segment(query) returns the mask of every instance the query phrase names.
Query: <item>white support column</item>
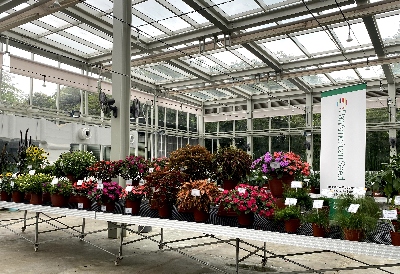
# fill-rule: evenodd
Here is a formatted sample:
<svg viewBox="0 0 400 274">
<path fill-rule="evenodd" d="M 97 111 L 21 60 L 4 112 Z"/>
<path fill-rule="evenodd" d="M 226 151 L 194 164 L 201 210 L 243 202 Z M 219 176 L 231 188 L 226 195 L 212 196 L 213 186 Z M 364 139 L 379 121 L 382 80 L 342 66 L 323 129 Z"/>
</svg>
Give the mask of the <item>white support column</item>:
<svg viewBox="0 0 400 274">
<path fill-rule="evenodd" d="M 270 134 L 268 137 L 268 151 L 272 153 L 272 137 Z M 268 117 L 268 129 L 270 133 L 271 130 L 272 122 L 272 118 L 270 117 Z M 271 109 L 271 101 L 272 100 L 268 99 L 268 108 Z"/>
<path fill-rule="evenodd" d="M 131 29 L 130 27 L 132 19 L 132 0 L 127 0 L 123 1 L 114 1 L 113 12 L 114 17 L 113 24 L 113 31 L 112 72 L 112 96 L 115 100 L 115 105 L 118 109 L 118 115 L 116 119 L 111 114 L 111 124 L 112 128 L 111 133 L 111 160 L 116 160 L 125 159 L 125 157 L 129 155 L 129 133 L 130 113 L 129 108 L 131 93 L 130 63 L 131 57 Z M 126 186 L 125 182 L 126 181 L 119 177 L 119 184 L 124 187 Z"/>
<path fill-rule="evenodd" d="M 307 93 L 306 96 L 306 132 L 305 136 L 306 148 L 306 155 L 307 159 L 305 160 L 311 165 L 309 166 L 313 166 L 313 98 L 312 93 Z"/>
<path fill-rule="evenodd" d="M 253 155 L 253 105 L 252 100 L 251 98 L 247 100 L 247 132 L 251 132 L 251 134 L 248 134 L 247 137 L 247 144 L 249 144 L 250 148 L 250 149 L 248 152 L 248 154 Z"/>
<path fill-rule="evenodd" d="M 153 153 L 153 158 L 158 158 L 158 141 L 159 136 L 158 132 L 159 130 L 158 126 L 159 128 L 158 120 L 159 122 L 158 111 L 157 96 L 154 96 L 154 131 L 153 135 L 154 141 L 154 146 L 152 147 Z"/>
<path fill-rule="evenodd" d="M 388 102 L 389 122 L 390 123 L 394 125 L 395 125 L 396 121 L 396 91 L 395 84 L 388 84 L 388 97 L 389 95 Z M 397 155 L 396 143 L 397 139 L 396 129 L 395 128 L 391 128 L 390 130 L 389 128 L 389 137 L 390 155 L 391 157 Z M 389 101 L 389 97 L 390 99 L 392 101 Z"/>
<path fill-rule="evenodd" d="M 189 139 L 190 141 L 190 136 L 191 136 L 189 132 L 190 130 L 190 121 L 189 123 L 190 116 L 188 112 L 186 112 L 186 118 L 187 122 L 186 125 L 186 129 L 187 135 L 186 133 L 187 139 L 187 143 L 184 145 L 189 144 L 190 144 Z"/>
<path fill-rule="evenodd" d="M 34 78 L 30 77 L 30 84 L 29 99 L 29 105 L 32 106 L 33 104 L 33 79 Z M 31 53 L 31 60 L 34 61 L 34 53 Z"/>
<path fill-rule="evenodd" d="M 198 127 L 197 128 L 199 136 L 199 145 L 204 146 L 205 146 L 205 130 L 204 113 L 204 106 L 202 102 L 201 110 L 201 114 L 197 116 L 197 123 Z"/>
</svg>

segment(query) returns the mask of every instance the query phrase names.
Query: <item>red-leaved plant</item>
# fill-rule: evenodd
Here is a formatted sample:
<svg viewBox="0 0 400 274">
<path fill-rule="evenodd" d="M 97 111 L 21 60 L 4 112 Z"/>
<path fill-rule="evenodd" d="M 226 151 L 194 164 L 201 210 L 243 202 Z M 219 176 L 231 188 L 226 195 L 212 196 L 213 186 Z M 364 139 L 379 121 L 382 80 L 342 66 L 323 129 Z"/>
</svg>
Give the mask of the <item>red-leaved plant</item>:
<svg viewBox="0 0 400 274">
<path fill-rule="evenodd" d="M 243 212 L 246 214 L 251 213 L 258 213 L 260 216 L 269 217 L 273 215 L 274 211 L 275 198 L 264 188 L 260 188 L 257 186 L 252 186 L 245 184 L 240 184 L 234 188 L 236 189 L 228 190 L 224 190 L 220 196 L 216 200 L 216 202 L 220 202 L 226 210 L 232 209 L 238 213 Z"/>
</svg>

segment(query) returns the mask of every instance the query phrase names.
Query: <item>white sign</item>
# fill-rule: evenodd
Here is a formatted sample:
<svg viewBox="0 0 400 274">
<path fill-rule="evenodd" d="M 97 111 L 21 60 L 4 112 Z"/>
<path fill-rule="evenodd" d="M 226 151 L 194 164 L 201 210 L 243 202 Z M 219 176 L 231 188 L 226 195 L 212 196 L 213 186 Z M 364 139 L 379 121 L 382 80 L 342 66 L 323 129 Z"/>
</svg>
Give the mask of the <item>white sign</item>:
<svg viewBox="0 0 400 274">
<path fill-rule="evenodd" d="M 366 136 L 366 83 L 353 86 L 347 87 L 324 92 L 321 93 L 321 141 L 320 164 L 320 175 L 321 189 L 332 189 L 335 195 L 346 194 L 351 194 L 353 187 L 365 187 L 365 158 Z"/>
<path fill-rule="evenodd" d="M 145 183 L 144 179 L 140 179 L 139 184 L 141 186 L 145 184 Z"/>
<path fill-rule="evenodd" d="M 11 181 L 10 184 L 11 187 L 14 187 L 14 183 L 15 185 L 14 181 Z"/>
<path fill-rule="evenodd" d="M 383 219 L 396 220 L 397 220 L 397 210 L 385 210 L 381 211 L 383 212 Z"/>
<path fill-rule="evenodd" d="M 197 197 L 201 196 L 200 190 L 198 189 L 192 189 L 191 191 L 191 195 L 194 196 L 199 196 Z"/>
<path fill-rule="evenodd" d="M 360 205 L 361 204 L 351 204 L 348 209 L 347 211 L 350 213 L 355 213 L 357 212 Z"/>
<path fill-rule="evenodd" d="M 97 184 L 97 189 L 103 189 L 104 188 L 103 184 Z"/>
<path fill-rule="evenodd" d="M 246 189 L 244 188 L 238 188 L 238 192 L 241 194 L 244 194 L 246 191 Z"/>
<path fill-rule="evenodd" d="M 290 205 L 288 206 L 295 205 L 297 204 L 297 199 L 295 198 L 286 198 L 285 201 L 285 205 Z"/>
<path fill-rule="evenodd" d="M 400 205 L 400 196 L 395 196 L 394 204 L 396 205 Z"/>
<path fill-rule="evenodd" d="M 302 182 L 300 181 L 292 181 L 291 184 L 291 188 L 302 188 Z"/>
<path fill-rule="evenodd" d="M 128 192 L 131 192 L 133 188 L 133 187 L 131 184 L 130 186 L 128 186 L 124 189 Z"/>
<path fill-rule="evenodd" d="M 30 170 L 29 173 L 29 175 L 35 175 L 35 170 Z"/>
<path fill-rule="evenodd" d="M 154 168 L 149 168 L 149 173 L 152 173 L 154 170 Z"/>
<path fill-rule="evenodd" d="M 102 184 L 102 180 L 98 179 L 100 180 L 97 180 L 97 184 Z"/>
<path fill-rule="evenodd" d="M 14 173 L 12 176 L 12 178 L 17 178 L 17 173 Z"/>
<path fill-rule="evenodd" d="M 105 205 L 101 205 L 101 211 L 105 212 L 106 210 L 106 206 Z"/>
<path fill-rule="evenodd" d="M 132 179 L 128 179 L 127 181 L 126 179 L 126 186 L 132 186 Z"/>
<path fill-rule="evenodd" d="M 82 186 L 83 182 L 83 180 L 78 180 L 77 183 L 78 186 Z"/>
<path fill-rule="evenodd" d="M 356 197 L 365 197 L 366 191 L 367 190 L 363 187 L 355 187 L 353 190 L 353 195 Z"/>
<path fill-rule="evenodd" d="M 132 214 L 132 208 L 125 208 L 125 214 Z"/>
<path fill-rule="evenodd" d="M 323 204 L 324 200 L 313 200 L 313 208 L 315 208 L 319 209 L 323 207 Z"/>
<path fill-rule="evenodd" d="M 271 162 L 270 165 L 271 168 L 276 169 L 280 168 L 280 163 L 278 162 Z"/>
<path fill-rule="evenodd" d="M 27 167 L 28 169 L 32 169 L 32 165 L 28 165 Z"/>
<path fill-rule="evenodd" d="M 83 203 L 78 203 L 78 209 L 83 209 Z"/>
<path fill-rule="evenodd" d="M 322 197 L 333 198 L 334 194 L 334 192 L 329 189 L 321 189 L 321 193 L 320 193 Z"/>
<path fill-rule="evenodd" d="M 58 178 L 53 178 L 52 182 L 50 183 L 53 185 L 54 185 L 58 184 L 59 180 Z"/>
</svg>

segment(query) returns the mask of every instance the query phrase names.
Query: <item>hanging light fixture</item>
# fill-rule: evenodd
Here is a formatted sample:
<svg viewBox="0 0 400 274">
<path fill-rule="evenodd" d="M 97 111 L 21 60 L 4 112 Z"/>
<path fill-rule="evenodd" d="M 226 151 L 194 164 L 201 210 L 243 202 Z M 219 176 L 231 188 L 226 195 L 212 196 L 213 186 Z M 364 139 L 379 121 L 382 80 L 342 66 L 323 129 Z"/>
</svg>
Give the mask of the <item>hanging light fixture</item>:
<svg viewBox="0 0 400 274">
<path fill-rule="evenodd" d="M 349 42 L 353 41 L 353 38 L 351 36 L 351 29 L 349 24 L 349 28 L 348 37 L 346 41 Z"/>
<path fill-rule="evenodd" d="M 367 58 L 367 68 L 366 66 L 365 70 L 370 70 L 369 63 L 369 58 Z"/>
<path fill-rule="evenodd" d="M 43 75 L 44 79 L 43 77 L 43 82 L 42 87 L 46 87 L 46 82 L 45 78 L 46 80 L 46 75 Z"/>
</svg>

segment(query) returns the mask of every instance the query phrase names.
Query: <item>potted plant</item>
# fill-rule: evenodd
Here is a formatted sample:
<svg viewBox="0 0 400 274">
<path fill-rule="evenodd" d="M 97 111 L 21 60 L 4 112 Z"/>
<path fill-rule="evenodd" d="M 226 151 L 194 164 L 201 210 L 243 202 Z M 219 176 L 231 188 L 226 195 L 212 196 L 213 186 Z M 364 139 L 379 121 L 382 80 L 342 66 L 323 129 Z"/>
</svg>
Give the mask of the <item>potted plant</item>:
<svg viewBox="0 0 400 274">
<path fill-rule="evenodd" d="M 127 156 L 126 159 L 118 161 L 118 165 L 119 175 L 125 179 L 126 180 L 132 180 L 132 185 L 138 185 L 141 178 L 143 178 L 148 174 L 149 170 L 149 163 L 144 157 L 140 156 Z"/>
<path fill-rule="evenodd" d="M 310 172 L 309 165 L 307 162 L 302 161 L 300 156 L 292 152 L 285 152 L 279 151 L 272 154 L 268 152 L 261 157 L 253 161 L 251 165 L 251 169 L 256 170 L 269 178 L 269 187 L 274 197 L 278 198 L 283 196 L 284 185 L 288 185 L 297 176 L 301 175 L 308 176 Z"/>
<path fill-rule="evenodd" d="M 76 181 L 79 179 L 83 179 L 88 176 L 88 168 L 93 165 L 96 161 L 96 159 L 92 152 L 82 151 L 74 151 L 70 152 L 62 153 L 58 159 L 54 162 L 56 177 L 67 177 L 72 181 Z"/>
<path fill-rule="evenodd" d="M 58 207 L 62 207 L 67 206 L 69 198 L 72 192 L 72 184 L 69 179 L 61 178 L 57 180 L 53 180 L 48 190 L 51 196 L 51 202 L 53 206 Z"/>
<path fill-rule="evenodd" d="M 120 197 L 124 202 L 125 204 L 125 208 L 130 208 L 131 210 L 131 215 L 138 215 L 140 211 L 140 207 L 142 199 L 146 194 L 146 189 L 144 185 L 139 185 L 137 186 L 129 186 L 122 190 Z"/>
<path fill-rule="evenodd" d="M 169 168 L 169 158 L 167 157 L 161 157 L 157 158 L 153 158 L 152 162 L 151 160 L 150 167 L 148 168 L 153 168 L 153 171 L 167 171 Z"/>
<path fill-rule="evenodd" d="M 75 182 L 72 183 L 72 194 L 73 196 L 74 194 L 76 203 L 78 203 L 78 208 L 81 209 L 87 209 L 91 207 L 91 202 L 88 195 L 94 188 L 97 181 L 95 182 L 94 180 L 90 179 L 85 179 L 87 180 L 82 180 Z"/>
<path fill-rule="evenodd" d="M 310 193 L 319 194 L 320 192 L 320 172 L 317 172 L 310 169 L 310 172 L 308 176 L 300 176 L 303 178 L 299 179 L 304 182 L 305 182 L 306 185 L 304 186 L 308 188 Z"/>
<path fill-rule="evenodd" d="M 104 182 L 101 184 L 96 183 L 94 187 L 91 191 L 88 192 L 88 196 L 94 201 L 101 205 L 105 206 L 106 207 L 101 210 L 104 211 L 109 212 L 113 212 L 115 208 L 115 203 L 118 201 L 122 191 L 122 187 L 116 182 Z"/>
<path fill-rule="evenodd" d="M 381 214 L 379 206 L 372 197 L 355 197 L 350 194 L 346 194 L 338 197 L 335 202 L 336 209 L 335 213 L 333 217 L 334 222 L 342 228 L 344 234 L 345 240 L 357 241 L 361 240 L 363 236 L 375 229 L 379 218 L 380 218 Z M 356 212 L 349 212 L 350 205 L 360 205 Z"/>
<path fill-rule="evenodd" d="M 48 175 L 40 173 L 31 174 L 27 173 L 29 174 L 24 174 L 20 175 L 16 178 L 14 182 L 19 185 L 19 187 L 22 192 L 29 193 L 31 194 L 30 201 L 31 204 L 33 204 L 37 205 L 42 204 L 42 200 L 43 186 L 44 183 L 49 182 L 53 179 L 53 176 Z"/>
<path fill-rule="evenodd" d="M 94 163 L 94 164 L 87 168 L 88 172 L 88 175 L 93 177 L 96 179 L 101 180 L 104 182 L 108 182 L 112 181 L 112 178 L 116 178 L 118 175 L 119 170 L 118 169 L 118 162 L 116 161 L 109 161 L 101 160 L 103 161 L 98 161 Z"/>
<path fill-rule="evenodd" d="M 284 188 L 283 199 L 290 198 L 296 198 L 297 200 L 297 204 L 303 211 L 307 211 L 311 209 L 313 205 L 313 201 L 309 194 L 309 193 L 308 189 L 304 187 L 300 188 L 292 188 L 289 186 L 285 186 Z"/>
<path fill-rule="evenodd" d="M 213 165 L 214 177 L 217 182 L 222 182 L 224 190 L 230 190 L 234 188 L 238 183 L 243 182 L 250 173 L 250 168 L 252 161 L 250 155 L 241 149 L 237 148 L 233 146 L 223 148 L 219 147 L 216 153 L 214 153 L 212 161 Z"/>
<path fill-rule="evenodd" d="M 177 170 L 170 170 L 168 171 L 158 171 L 150 173 L 146 178 L 146 184 L 145 182 L 146 191 L 149 195 L 151 202 L 157 202 L 156 206 L 158 210 L 159 216 L 162 218 L 169 218 L 171 215 L 173 206 L 176 202 L 178 192 L 181 186 L 187 179 L 187 174 Z"/>
<path fill-rule="evenodd" d="M 32 145 L 30 145 L 26 150 L 26 164 L 28 168 L 29 169 L 33 170 L 37 170 L 42 168 L 46 165 L 48 164 L 47 157 L 49 154 L 42 148 Z"/>
<path fill-rule="evenodd" d="M 273 215 L 274 211 L 274 199 L 264 188 L 260 188 L 257 186 L 252 186 L 245 184 L 240 184 L 231 190 L 224 190 L 220 196 L 216 200 L 216 202 L 220 202 L 223 206 L 225 210 L 233 209 L 238 215 L 238 221 L 239 225 L 244 226 L 249 226 L 253 224 L 254 218 L 254 214 L 258 213 L 262 216 L 268 217 Z"/>
<path fill-rule="evenodd" d="M 1 194 L 1 200 L 4 201 L 10 201 L 13 188 L 11 185 L 12 179 L 13 174 L 10 172 L 3 172 L 5 173 L 1 174 L 0 186 Z"/>
<path fill-rule="evenodd" d="M 293 205 L 291 206 L 287 206 L 283 208 L 277 208 L 275 212 L 275 219 L 277 220 L 284 221 L 285 227 L 285 231 L 288 233 L 296 233 L 301 224 L 301 211 L 299 206 Z"/>
<path fill-rule="evenodd" d="M 313 208 L 312 210 L 307 212 L 304 216 L 304 221 L 312 224 L 312 229 L 314 238 L 315 237 L 324 237 L 327 230 L 328 230 L 330 221 L 329 218 L 329 210 L 323 209 L 324 208 L 319 209 Z"/>
<path fill-rule="evenodd" d="M 185 210 L 193 210 L 194 218 L 196 222 L 206 222 L 209 217 L 210 206 L 215 203 L 215 199 L 220 195 L 220 191 L 216 184 L 207 180 L 197 180 L 193 181 L 184 183 L 177 194 L 177 202 L 178 208 L 182 208 Z"/>
<path fill-rule="evenodd" d="M 205 147 L 198 145 L 185 145 L 187 146 L 178 149 L 170 153 L 169 164 L 169 169 L 179 170 L 183 172 L 188 175 L 188 180 L 196 180 L 207 179 L 211 171 L 212 165 L 212 155 Z"/>
</svg>

